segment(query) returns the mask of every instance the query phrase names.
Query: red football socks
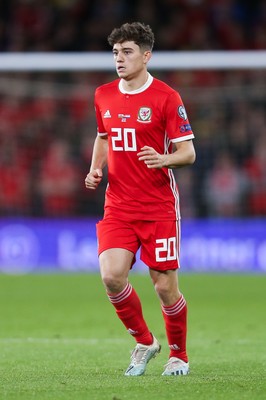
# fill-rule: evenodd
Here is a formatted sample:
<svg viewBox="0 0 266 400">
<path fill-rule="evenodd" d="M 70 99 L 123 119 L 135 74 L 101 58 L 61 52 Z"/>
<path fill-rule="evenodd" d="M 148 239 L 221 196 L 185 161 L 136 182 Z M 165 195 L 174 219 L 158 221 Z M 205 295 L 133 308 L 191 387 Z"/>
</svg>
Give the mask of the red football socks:
<svg viewBox="0 0 266 400">
<path fill-rule="evenodd" d="M 186 302 L 182 294 L 181 296 L 175 304 L 171 306 L 162 306 L 162 310 L 163 316 L 165 323 L 167 337 L 170 350 L 170 357 L 176 357 L 181 359 L 186 362 L 188 362 L 188 359 L 186 349 L 187 322 L 187 307 Z"/>
<path fill-rule="evenodd" d="M 153 342 L 153 338 L 148 328 L 143 316 L 141 303 L 139 297 L 130 283 L 127 283 L 126 287 L 119 293 L 115 295 L 111 295 L 107 293 L 109 299 L 115 308 L 118 316 L 130 334 L 135 338 L 136 342 L 146 345 L 151 345 Z"/>
</svg>

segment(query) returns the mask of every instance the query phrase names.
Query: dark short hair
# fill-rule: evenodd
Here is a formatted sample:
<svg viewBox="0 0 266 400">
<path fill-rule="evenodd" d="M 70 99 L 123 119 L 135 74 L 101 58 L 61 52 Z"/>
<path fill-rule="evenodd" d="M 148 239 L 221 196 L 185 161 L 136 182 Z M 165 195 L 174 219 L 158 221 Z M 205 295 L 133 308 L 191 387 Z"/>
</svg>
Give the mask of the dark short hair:
<svg viewBox="0 0 266 400">
<path fill-rule="evenodd" d="M 154 43 L 154 35 L 150 26 L 143 23 L 137 22 L 127 23 L 123 24 L 120 28 L 115 28 L 108 37 L 108 43 L 112 46 L 117 43 L 122 43 L 126 41 L 132 41 L 136 43 L 142 50 L 152 50 Z"/>
</svg>

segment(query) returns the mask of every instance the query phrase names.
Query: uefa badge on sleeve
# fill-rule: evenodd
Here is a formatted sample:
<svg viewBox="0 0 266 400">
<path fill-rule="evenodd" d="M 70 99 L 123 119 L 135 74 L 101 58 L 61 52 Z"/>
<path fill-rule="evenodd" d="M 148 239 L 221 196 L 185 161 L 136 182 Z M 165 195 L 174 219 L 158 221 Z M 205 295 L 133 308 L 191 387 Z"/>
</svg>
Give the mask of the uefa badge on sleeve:
<svg viewBox="0 0 266 400">
<path fill-rule="evenodd" d="M 182 105 L 181 104 L 178 108 L 178 114 L 183 120 L 187 120 L 187 114 L 184 106 Z"/>
</svg>

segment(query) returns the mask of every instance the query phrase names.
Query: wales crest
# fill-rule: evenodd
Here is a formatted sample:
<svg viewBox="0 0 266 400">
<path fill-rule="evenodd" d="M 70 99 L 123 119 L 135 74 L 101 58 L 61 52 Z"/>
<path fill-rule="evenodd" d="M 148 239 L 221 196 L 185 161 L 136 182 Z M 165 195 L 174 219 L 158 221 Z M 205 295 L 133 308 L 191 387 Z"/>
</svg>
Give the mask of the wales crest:
<svg viewBox="0 0 266 400">
<path fill-rule="evenodd" d="M 137 120 L 138 122 L 147 123 L 151 122 L 152 111 L 151 108 L 147 107 L 141 107 L 138 112 L 138 116 Z"/>
</svg>

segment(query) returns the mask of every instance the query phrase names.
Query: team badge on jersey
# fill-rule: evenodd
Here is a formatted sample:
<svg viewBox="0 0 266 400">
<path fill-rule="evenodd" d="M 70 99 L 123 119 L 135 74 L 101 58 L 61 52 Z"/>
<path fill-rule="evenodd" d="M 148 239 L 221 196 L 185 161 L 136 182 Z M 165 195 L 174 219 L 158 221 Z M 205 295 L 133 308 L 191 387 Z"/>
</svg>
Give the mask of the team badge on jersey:
<svg viewBox="0 0 266 400">
<path fill-rule="evenodd" d="M 144 123 L 148 123 L 151 122 L 152 111 L 151 108 L 146 107 L 142 107 L 139 109 L 137 121 L 140 122 Z"/>
<path fill-rule="evenodd" d="M 183 120 L 187 120 L 187 114 L 184 106 L 182 105 L 178 107 L 178 114 Z"/>
</svg>

